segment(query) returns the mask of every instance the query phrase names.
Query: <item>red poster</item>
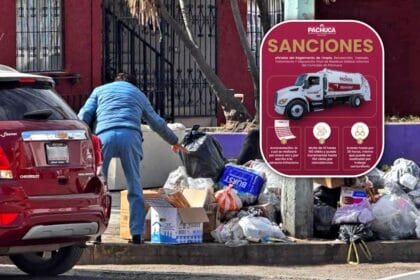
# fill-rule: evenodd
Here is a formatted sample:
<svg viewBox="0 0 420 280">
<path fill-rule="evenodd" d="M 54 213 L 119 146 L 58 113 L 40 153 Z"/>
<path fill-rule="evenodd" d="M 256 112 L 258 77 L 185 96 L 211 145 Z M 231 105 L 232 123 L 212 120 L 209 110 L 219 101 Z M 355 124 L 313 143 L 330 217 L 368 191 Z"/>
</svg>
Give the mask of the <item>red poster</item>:
<svg viewBox="0 0 420 280">
<path fill-rule="evenodd" d="M 368 25 L 358 21 L 288 21 L 275 26 L 265 37 L 261 46 L 261 83 L 260 87 L 261 145 L 263 156 L 269 165 L 283 175 L 298 177 L 347 177 L 362 175 L 376 166 L 383 152 L 384 139 L 384 53 L 382 41 L 376 32 Z"/>
</svg>

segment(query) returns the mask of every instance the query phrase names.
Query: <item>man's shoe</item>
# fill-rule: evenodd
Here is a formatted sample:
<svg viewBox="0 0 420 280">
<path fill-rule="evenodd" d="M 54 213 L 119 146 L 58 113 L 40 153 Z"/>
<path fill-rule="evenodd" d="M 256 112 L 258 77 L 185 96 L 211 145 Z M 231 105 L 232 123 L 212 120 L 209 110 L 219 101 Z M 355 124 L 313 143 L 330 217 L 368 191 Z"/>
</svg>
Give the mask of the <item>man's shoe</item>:
<svg viewBox="0 0 420 280">
<path fill-rule="evenodd" d="M 133 244 L 142 244 L 144 243 L 141 235 L 133 235 L 131 240 L 129 242 Z"/>
</svg>

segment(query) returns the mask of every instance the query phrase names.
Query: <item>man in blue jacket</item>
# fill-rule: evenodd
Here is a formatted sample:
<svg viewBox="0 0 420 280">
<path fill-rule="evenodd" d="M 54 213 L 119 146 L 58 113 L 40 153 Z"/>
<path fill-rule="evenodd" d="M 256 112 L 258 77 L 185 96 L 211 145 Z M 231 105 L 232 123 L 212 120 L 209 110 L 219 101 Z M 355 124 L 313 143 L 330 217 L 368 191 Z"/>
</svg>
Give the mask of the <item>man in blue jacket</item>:
<svg viewBox="0 0 420 280">
<path fill-rule="evenodd" d="M 145 216 L 143 194 L 141 184 L 139 167 L 143 155 L 142 146 L 142 141 L 141 122 L 142 118 L 149 124 L 152 129 L 171 145 L 173 152 L 186 151 L 178 142 L 178 138 L 167 126 L 166 122 L 155 112 L 148 99 L 135 85 L 135 79 L 125 73 L 119 73 L 114 82 L 96 87 L 78 114 L 79 118 L 85 122 L 91 127 L 96 119 L 96 125 L 94 132 L 100 139 L 102 143 L 103 155 L 103 172 L 106 179 L 107 177 L 110 160 L 114 157 L 119 157 L 124 171 L 128 186 L 128 199 L 130 211 L 130 230 L 132 237 L 132 242 L 136 244 L 142 243 L 142 236 L 144 229 L 144 220 Z"/>
</svg>

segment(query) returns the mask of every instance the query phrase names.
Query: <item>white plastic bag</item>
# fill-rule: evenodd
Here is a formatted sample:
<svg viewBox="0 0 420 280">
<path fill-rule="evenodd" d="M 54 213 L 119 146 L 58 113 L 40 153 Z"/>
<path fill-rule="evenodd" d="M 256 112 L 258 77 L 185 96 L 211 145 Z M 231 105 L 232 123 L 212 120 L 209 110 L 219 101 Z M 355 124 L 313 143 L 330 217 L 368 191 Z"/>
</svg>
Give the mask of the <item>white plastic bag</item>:
<svg viewBox="0 0 420 280">
<path fill-rule="evenodd" d="M 338 224 L 359 223 L 366 224 L 374 220 L 374 216 L 373 215 L 371 206 L 368 200 L 364 199 L 359 203 L 352 204 L 343 206 L 338 208 L 335 213 L 333 219 L 333 224 Z"/>
<path fill-rule="evenodd" d="M 211 232 L 211 234 L 215 241 L 219 243 L 225 243 L 229 242 L 231 243 L 235 241 L 243 240 L 244 238 L 244 234 L 242 228 L 239 226 L 238 221 L 239 223 L 239 218 L 234 218 L 225 224 L 220 224 L 216 229 Z"/>
<path fill-rule="evenodd" d="M 188 177 L 187 180 L 188 188 L 195 189 L 213 189 L 214 184 L 215 184 L 213 180 L 210 178 L 194 178 Z"/>
<path fill-rule="evenodd" d="M 263 191 L 260 194 L 258 200 L 258 204 L 263 204 L 270 203 L 275 207 L 278 212 L 281 208 L 281 194 L 283 186 L 283 177 L 271 170 L 265 162 L 259 160 L 255 160 L 250 162 L 250 168 L 263 173 L 265 176 L 266 180 L 263 187 Z"/>
<path fill-rule="evenodd" d="M 385 240 L 394 240 L 412 237 L 415 235 L 416 224 L 415 221 L 418 216 L 419 218 L 419 212 L 407 195 L 402 195 L 391 194 L 383 196 L 376 204 L 375 202 L 372 207 L 373 214 L 375 219 L 372 223 L 372 230 L 377 233 L 379 238 Z"/>
<path fill-rule="evenodd" d="M 257 242 L 263 239 L 271 238 L 280 239 L 286 239 L 285 233 L 283 233 L 278 225 L 272 223 L 271 221 L 264 217 L 247 216 L 240 219 L 239 224 L 242 229 L 246 239 L 250 241 Z"/>
<path fill-rule="evenodd" d="M 179 167 L 170 173 L 163 187 L 163 188 L 168 189 L 180 189 L 184 188 L 189 185 L 188 184 L 187 179 L 188 178 L 185 167 L 183 166 L 179 166 Z"/>
<path fill-rule="evenodd" d="M 184 166 L 180 166 L 170 173 L 163 187 L 165 189 L 182 189 L 186 188 L 201 189 L 213 189 L 214 181 L 210 178 L 193 178 L 188 176 L 186 172 L 186 168 Z"/>
</svg>

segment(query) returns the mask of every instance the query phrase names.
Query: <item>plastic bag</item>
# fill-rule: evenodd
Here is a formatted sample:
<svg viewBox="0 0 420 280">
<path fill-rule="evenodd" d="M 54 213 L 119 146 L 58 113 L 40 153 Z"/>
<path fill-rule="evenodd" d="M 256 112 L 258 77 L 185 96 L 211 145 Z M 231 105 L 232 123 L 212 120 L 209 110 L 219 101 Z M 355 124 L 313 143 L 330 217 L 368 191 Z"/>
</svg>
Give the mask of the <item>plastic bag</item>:
<svg viewBox="0 0 420 280">
<path fill-rule="evenodd" d="M 183 145 L 189 152 L 188 154 L 184 153 L 180 153 L 180 156 L 187 173 L 189 177 L 196 178 L 202 177 L 203 178 L 212 178 L 213 180 L 217 180 L 227 161 L 223 155 L 221 146 L 214 138 L 202 132 L 198 131 L 199 126 L 194 126 L 190 132 L 185 137 L 183 141 Z"/>
<path fill-rule="evenodd" d="M 383 188 L 385 183 L 384 177 L 385 173 L 381 170 L 377 168 L 374 168 L 372 171 L 367 174 L 367 176 L 372 183 L 374 187 L 379 188 Z"/>
<path fill-rule="evenodd" d="M 211 178 L 192 178 L 187 176 L 186 170 L 184 166 L 180 166 L 175 170 L 170 173 L 163 187 L 165 189 L 182 189 L 186 188 L 201 189 L 212 189 L 214 182 Z"/>
<path fill-rule="evenodd" d="M 273 193 L 268 191 L 263 191 L 258 198 L 258 203 L 259 205 L 268 204 L 272 205 L 278 211 L 282 210 L 281 209 L 281 202 L 280 198 L 276 196 L 277 195 Z"/>
<path fill-rule="evenodd" d="M 410 188 L 413 183 L 411 181 L 416 180 L 413 178 L 420 178 L 420 169 L 418 165 L 414 162 L 403 158 L 398 158 L 400 159 L 395 160 L 391 169 L 391 170 L 386 173 L 384 177 L 385 183 L 385 187 L 393 187 L 391 191 L 395 192 L 395 186 L 389 183 L 398 183 L 400 187 L 406 190 L 414 190 Z M 406 174 L 412 175 L 408 177 Z M 408 187 L 404 185 L 407 183 Z"/>
<path fill-rule="evenodd" d="M 262 190 L 258 198 L 258 204 L 264 204 L 268 203 L 274 206 L 278 212 L 281 210 L 281 194 L 283 186 L 283 176 L 280 175 L 272 171 L 265 162 L 259 160 L 255 160 L 250 162 L 249 167 L 256 171 L 263 173 L 265 178 L 265 182 L 263 186 Z"/>
<path fill-rule="evenodd" d="M 314 193 L 314 197 L 320 201 L 334 208 L 337 208 L 337 204 L 340 199 L 341 189 L 342 188 L 335 188 L 331 189 L 324 186 L 320 186 L 315 189 Z"/>
<path fill-rule="evenodd" d="M 239 223 L 239 218 L 235 218 L 224 224 L 220 224 L 216 229 L 211 232 L 211 235 L 217 243 L 225 243 L 229 242 L 229 243 L 232 247 L 234 243 L 244 239 L 244 234 L 242 228 L 239 226 L 238 221 Z"/>
<path fill-rule="evenodd" d="M 234 190 L 232 185 L 222 190 L 217 191 L 215 194 L 216 201 L 218 202 L 220 212 L 223 214 L 229 211 L 239 211 L 242 207 L 242 202 L 235 189 Z"/>
<path fill-rule="evenodd" d="M 330 238 L 332 239 L 337 237 L 338 230 L 338 226 L 332 224 L 332 222 L 336 209 L 318 200 L 314 205 L 314 236 L 320 238 Z"/>
<path fill-rule="evenodd" d="M 333 218 L 333 224 L 340 224 L 357 223 L 361 223 L 366 224 L 373 221 L 374 217 L 372 212 L 372 208 L 368 200 L 364 199 L 359 203 L 354 204 L 346 205 L 337 209 L 335 214 Z"/>
<path fill-rule="evenodd" d="M 218 182 L 220 185 L 224 186 L 233 185 L 234 188 L 238 193 L 244 205 L 252 205 L 256 203 L 259 195 L 260 195 L 264 181 L 264 174 L 247 167 L 231 164 L 227 164 L 224 169 L 223 173 Z"/>
<path fill-rule="evenodd" d="M 253 242 L 258 242 L 263 239 L 267 239 L 271 238 L 278 239 L 286 239 L 285 233 L 283 233 L 278 225 L 272 223 L 271 221 L 264 217 L 245 216 L 239 220 L 239 224 L 242 229 L 246 239 Z"/>
<path fill-rule="evenodd" d="M 420 238 L 420 217 L 418 217 L 418 219 L 417 217 L 415 221 L 416 225 L 416 230 L 415 228 L 416 234 L 416 236 L 419 240 Z"/>
<path fill-rule="evenodd" d="M 416 190 L 415 190 L 408 193 L 408 194 L 412 201 L 419 210 L 420 206 L 420 189 Z"/>
<path fill-rule="evenodd" d="M 214 182 L 211 178 L 194 178 L 188 177 L 187 180 L 188 188 L 195 189 L 210 189 L 212 190 L 215 183 Z"/>
<path fill-rule="evenodd" d="M 264 174 L 265 178 L 264 191 L 274 193 L 277 197 L 281 198 L 281 192 L 283 187 L 284 177 L 276 173 L 264 162 L 259 160 L 255 160 L 250 163 L 249 167 L 255 170 Z"/>
<path fill-rule="evenodd" d="M 375 218 L 372 224 L 373 231 L 377 233 L 379 238 L 385 240 L 394 240 L 412 237 L 415 235 L 416 224 L 415 221 L 418 216 L 419 218 L 419 213 L 415 206 L 407 196 L 408 195 L 402 195 L 391 194 L 383 196 L 377 203 L 372 205 L 373 214 Z"/>
<path fill-rule="evenodd" d="M 370 227 L 364 224 L 344 224 L 340 226 L 339 231 L 339 239 L 347 243 L 353 242 L 357 242 L 362 240 L 365 241 L 373 240 L 374 239 L 374 235 Z"/>
<path fill-rule="evenodd" d="M 170 173 L 163 187 L 163 188 L 168 189 L 179 189 L 183 188 L 188 184 L 187 181 L 187 177 L 186 170 L 184 166 L 179 166 L 178 168 Z"/>
</svg>

